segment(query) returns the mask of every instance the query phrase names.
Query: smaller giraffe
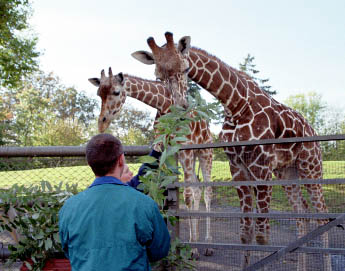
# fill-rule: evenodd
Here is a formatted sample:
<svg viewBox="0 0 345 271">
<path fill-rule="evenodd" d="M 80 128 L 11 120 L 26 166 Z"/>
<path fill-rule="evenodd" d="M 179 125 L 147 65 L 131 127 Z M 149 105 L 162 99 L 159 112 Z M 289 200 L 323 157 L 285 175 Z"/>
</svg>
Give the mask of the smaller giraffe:
<svg viewBox="0 0 345 271">
<path fill-rule="evenodd" d="M 110 67 L 109 70 L 109 77 L 105 76 L 104 69 L 101 73 L 101 78 L 90 78 L 89 81 L 94 85 L 98 87 L 97 95 L 101 97 L 102 101 L 102 105 L 100 115 L 98 121 L 98 127 L 100 132 L 104 132 L 109 126 L 111 122 L 120 111 L 128 96 L 135 98 L 156 109 L 157 109 L 156 121 L 161 116 L 169 112 L 172 101 L 171 92 L 163 82 L 147 80 L 126 74 L 120 73 L 114 76 Z M 183 169 L 186 182 L 198 182 L 195 172 L 195 167 L 196 159 L 198 158 L 202 172 L 203 178 L 205 182 L 211 181 L 212 160 L 213 152 L 211 148 L 206 150 L 185 150 L 179 152 L 178 157 Z M 192 122 L 190 125 L 191 134 L 187 136 L 188 140 L 184 144 L 204 144 L 212 142 L 212 136 L 207 122 L 203 120 L 196 122 Z M 187 187 L 183 193 L 187 208 L 193 210 L 198 210 L 201 197 L 201 189 L 198 187 Z M 197 242 L 199 239 L 198 220 L 189 220 L 190 232 L 190 241 Z M 210 211 L 210 207 L 212 195 L 212 187 L 206 187 L 204 194 L 204 198 L 207 210 Z M 210 232 L 211 228 L 209 218 L 207 218 L 206 225 L 206 241 L 210 242 L 212 239 Z M 204 251 L 204 255 L 212 255 L 214 250 L 208 249 Z M 198 249 L 193 249 L 193 257 L 198 258 L 199 254 Z"/>
</svg>

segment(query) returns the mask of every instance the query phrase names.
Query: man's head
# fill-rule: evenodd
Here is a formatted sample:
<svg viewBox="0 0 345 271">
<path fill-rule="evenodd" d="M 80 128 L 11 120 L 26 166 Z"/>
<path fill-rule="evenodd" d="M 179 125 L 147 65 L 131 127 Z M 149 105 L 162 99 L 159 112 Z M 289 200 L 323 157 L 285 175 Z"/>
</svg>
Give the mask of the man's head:
<svg viewBox="0 0 345 271">
<path fill-rule="evenodd" d="M 105 176 L 110 172 L 114 170 L 121 155 L 124 153 L 122 144 L 121 144 L 120 140 L 109 134 L 99 134 L 91 138 L 86 147 L 86 158 L 89 165 L 93 171 L 96 176 Z"/>
</svg>

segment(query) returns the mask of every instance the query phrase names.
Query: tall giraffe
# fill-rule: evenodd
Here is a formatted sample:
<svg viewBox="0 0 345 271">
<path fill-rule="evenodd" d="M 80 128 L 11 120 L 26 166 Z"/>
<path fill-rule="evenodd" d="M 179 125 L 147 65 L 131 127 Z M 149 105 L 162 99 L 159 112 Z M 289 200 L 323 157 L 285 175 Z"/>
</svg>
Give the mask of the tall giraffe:
<svg viewBox="0 0 345 271">
<path fill-rule="evenodd" d="M 232 68 L 216 57 L 209 54 L 204 50 L 186 46 L 186 50 L 182 54 L 179 50 L 180 43 L 175 49 L 172 41 L 172 34 L 166 33 L 171 38 L 167 39 L 167 44 L 162 47 L 157 46 L 152 38 L 147 39 L 152 52 L 140 51 L 134 52 L 132 56 L 145 64 L 156 64 L 155 73 L 157 77 L 166 80 L 182 72 L 180 67 L 185 67 L 185 62 L 189 61 L 188 76 L 222 102 L 226 115 L 221 134 L 222 140 L 228 142 L 264 139 L 296 137 L 313 136 L 315 132 L 309 123 L 297 112 L 277 101 L 260 89 L 258 85 L 245 73 Z M 279 144 L 244 147 L 226 147 L 225 151 L 228 157 L 233 181 L 253 180 L 271 180 L 273 174 L 280 179 L 317 179 L 322 178 L 322 162 L 320 144 L 316 142 L 307 142 L 303 143 Z M 254 236 L 254 223 L 256 240 L 257 244 L 268 244 L 270 227 L 268 218 L 257 218 L 255 222 L 250 218 L 243 218 L 240 222 L 240 239 L 243 244 L 250 244 Z M 295 185 L 283 186 L 289 201 L 295 212 L 302 213 L 308 211 L 308 205 L 302 194 L 299 186 Z M 253 187 L 256 198 L 256 208 L 258 213 L 269 213 L 272 186 L 257 185 Z M 310 195 L 311 203 L 317 212 L 327 212 L 321 185 L 317 184 L 304 185 Z M 252 188 L 247 186 L 238 186 L 237 190 L 242 212 L 253 212 Z M 184 105 L 185 101 L 184 88 L 175 87 L 173 96 L 174 102 Z M 300 237 L 306 233 L 307 220 L 301 219 L 297 221 L 298 233 Z M 306 270 L 306 256 L 299 253 L 298 270 Z M 243 269 L 249 265 L 250 252 L 244 252 Z M 330 270 L 330 257 L 326 254 L 324 262 L 324 270 Z M 324 246 L 328 247 L 328 234 L 322 236 Z M 326 224 L 327 220 L 317 220 L 320 225 Z"/>
<path fill-rule="evenodd" d="M 98 87 L 97 95 L 101 97 L 102 101 L 102 105 L 100 115 L 98 121 L 98 127 L 100 132 L 104 132 L 121 109 L 128 95 L 158 110 L 155 121 L 161 116 L 169 112 L 172 101 L 171 93 L 163 82 L 147 80 L 126 74 L 120 73 L 114 76 L 110 67 L 109 69 L 109 77 L 105 76 L 104 69 L 101 73 L 101 78 L 90 78 L 89 81 L 94 85 Z M 179 152 L 178 157 L 183 169 L 184 173 L 185 182 L 197 182 L 198 180 L 195 171 L 195 162 L 198 157 L 204 181 L 208 183 L 211 179 L 212 161 L 213 152 L 211 148 L 206 150 L 184 150 Z M 212 136 L 207 121 L 203 121 L 191 122 L 189 126 L 191 133 L 187 137 L 188 140 L 183 144 L 201 144 L 212 143 Z M 183 194 L 186 205 L 189 210 L 199 210 L 199 206 L 201 197 L 201 189 L 198 187 L 186 187 Z M 191 242 L 197 242 L 199 238 L 198 220 L 189 220 L 190 236 Z M 204 193 L 204 197 L 206 208 L 209 212 L 210 210 L 212 195 L 212 187 L 206 187 Z M 210 231 L 210 219 L 208 218 L 206 222 L 206 241 L 210 242 L 212 238 Z M 199 254 L 198 249 L 192 249 L 193 257 L 198 258 Z M 208 249 L 203 253 L 208 256 L 213 255 L 213 249 Z"/>
</svg>

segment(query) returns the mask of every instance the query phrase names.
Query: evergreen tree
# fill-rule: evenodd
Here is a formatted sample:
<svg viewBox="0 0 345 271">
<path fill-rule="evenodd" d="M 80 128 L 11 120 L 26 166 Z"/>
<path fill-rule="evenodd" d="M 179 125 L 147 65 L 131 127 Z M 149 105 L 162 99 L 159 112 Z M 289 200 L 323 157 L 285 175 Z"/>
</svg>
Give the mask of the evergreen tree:
<svg viewBox="0 0 345 271">
<path fill-rule="evenodd" d="M 265 84 L 269 81 L 268 77 L 267 79 L 261 79 L 255 76 L 259 73 L 259 69 L 258 71 L 255 67 L 257 66 L 253 63 L 255 58 L 255 57 L 248 54 L 243 63 L 240 63 L 239 66 L 240 70 L 247 73 L 250 77 L 252 77 L 254 81 L 258 84 L 260 88 L 268 94 L 272 96 L 277 94 L 277 91 L 275 90 L 271 90 L 271 86 Z"/>
</svg>

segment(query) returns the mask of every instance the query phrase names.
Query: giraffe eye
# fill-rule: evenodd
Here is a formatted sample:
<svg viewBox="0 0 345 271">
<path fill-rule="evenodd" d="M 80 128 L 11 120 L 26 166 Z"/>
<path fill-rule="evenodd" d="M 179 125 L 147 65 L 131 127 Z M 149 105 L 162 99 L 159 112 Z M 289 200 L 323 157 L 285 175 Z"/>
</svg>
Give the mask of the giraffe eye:
<svg viewBox="0 0 345 271">
<path fill-rule="evenodd" d="M 114 96 L 118 96 L 120 93 L 120 91 L 116 92 L 115 90 L 113 93 Z"/>
<path fill-rule="evenodd" d="M 188 69 L 185 69 L 184 73 L 188 73 L 190 69 L 190 67 L 186 68 Z"/>
</svg>

